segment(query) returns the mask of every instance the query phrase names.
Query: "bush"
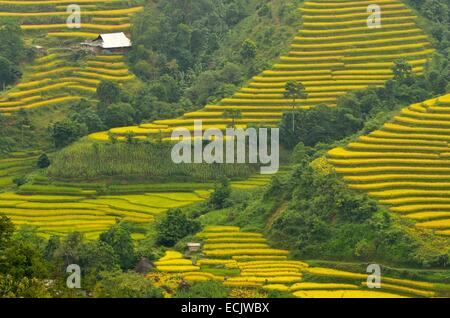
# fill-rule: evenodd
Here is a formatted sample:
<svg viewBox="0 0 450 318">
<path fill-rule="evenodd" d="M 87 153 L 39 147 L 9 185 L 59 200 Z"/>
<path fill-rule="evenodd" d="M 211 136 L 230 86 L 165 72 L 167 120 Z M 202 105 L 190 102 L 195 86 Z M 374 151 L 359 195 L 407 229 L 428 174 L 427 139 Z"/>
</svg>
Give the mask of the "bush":
<svg viewBox="0 0 450 318">
<path fill-rule="evenodd" d="M 230 182 L 227 178 L 222 178 L 219 183 L 216 183 L 215 188 L 215 190 L 210 197 L 208 203 L 209 206 L 214 209 L 222 209 L 227 207 L 230 205 L 229 198 L 231 194 L 231 187 Z"/>
<path fill-rule="evenodd" d="M 97 298 L 162 298 L 162 293 L 160 289 L 151 285 L 148 279 L 134 272 L 123 273 L 119 271 L 113 272 L 102 272 L 100 281 L 96 285 L 93 292 L 93 296 Z"/>
<path fill-rule="evenodd" d="M 51 163 L 49 158 L 48 158 L 47 154 L 44 153 L 40 155 L 37 162 L 37 167 L 41 169 L 49 167 Z"/>
<path fill-rule="evenodd" d="M 157 243 L 166 246 L 170 247 L 175 245 L 179 240 L 187 236 L 195 233 L 201 230 L 201 225 L 198 221 L 190 219 L 184 215 L 180 209 L 176 209 L 174 210 L 169 210 L 165 216 L 157 225 Z"/>
<path fill-rule="evenodd" d="M 177 298 L 227 298 L 229 291 L 229 289 L 219 282 L 213 281 L 209 281 L 205 282 L 197 282 L 189 286 L 182 286 L 178 291 L 175 296 Z"/>
</svg>

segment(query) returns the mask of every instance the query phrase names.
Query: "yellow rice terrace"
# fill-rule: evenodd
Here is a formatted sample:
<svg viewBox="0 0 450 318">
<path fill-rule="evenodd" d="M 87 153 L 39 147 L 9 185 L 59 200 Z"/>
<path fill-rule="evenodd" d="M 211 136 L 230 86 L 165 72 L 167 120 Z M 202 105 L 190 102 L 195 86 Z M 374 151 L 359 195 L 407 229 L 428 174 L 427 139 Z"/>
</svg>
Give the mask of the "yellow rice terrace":
<svg viewBox="0 0 450 318">
<path fill-rule="evenodd" d="M 450 94 L 441 97 L 415 104 L 403 109 L 392 121 L 387 123 L 381 128 L 348 144 L 343 148 L 335 148 L 328 153 L 329 161 L 336 167 L 336 171 L 341 174 L 350 187 L 368 192 L 369 195 L 377 199 L 380 204 L 388 205 L 390 210 L 416 222 L 417 227 L 435 230 L 437 234 L 450 235 L 450 209 L 448 194 L 449 178 L 447 165 L 449 152 L 448 142 L 450 98 Z"/>
<path fill-rule="evenodd" d="M 120 137 L 129 132 L 142 136 L 157 134 L 167 134 L 176 128 L 192 129 L 195 120 L 199 120 L 223 130 L 233 119 L 223 117 L 226 110 L 240 110 L 241 116 L 233 121 L 241 127 L 252 125 L 270 126 L 278 124 L 283 113 L 294 108 L 298 109 L 307 108 L 321 104 L 335 107 L 337 98 L 352 90 L 362 89 L 371 86 L 380 86 L 393 76 L 391 69 L 395 60 L 405 59 L 412 65 L 414 73 L 421 74 L 428 58 L 433 51 L 428 38 L 416 24 L 416 18 L 410 9 L 400 1 L 390 0 L 382 3 L 385 25 L 381 28 L 367 29 L 366 12 L 368 2 L 332 1 L 306 1 L 300 9 L 303 22 L 297 35 L 291 44 L 289 53 L 285 56 L 281 56 L 276 64 L 251 79 L 248 84 L 237 91 L 232 97 L 223 99 L 214 104 L 208 104 L 201 110 L 184 114 L 181 118 L 156 121 L 152 123 L 110 130 L 110 134 Z M 299 99 L 294 102 L 283 97 L 285 83 L 292 80 L 302 82 L 309 97 L 303 100 Z M 95 140 L 108 140 L 108 133 L 102 132 L 89 136 Z"/>
<path fill-rule="evenodd" d="M 217 281 L 230 288 L 230 294 L 235 289 L 243 289 L 267 291 L 278 291 L 291 294 L 300 298 L 389 298 L 412 297 L 435 297 L 446 293 L 448 286 L 433 283 L 388 277 L 384 277 L 380 289 L 368 289 L 367 284 L 367 274 L 363 273 L 351 272 L 330 268 L 314 267 L 305 262 L 290 259 L 288 251 L 271 248 L 262 234 L 250 232 L 242 232 L 238 227 L 228 226 L 209 226 L 197 235 L 202 243 L 202 252 L 193 254 L 188 252 L 184 254 L 176 251 L 168 251 L 155 263 L 156 267 L 162 274 L 151 274 L 147 277 L 151 280 L 161 276 L 168 280 L 172 280 L 192 282 Z M 168 292 L 167 297 L 172 296 Z"/>
</svg>

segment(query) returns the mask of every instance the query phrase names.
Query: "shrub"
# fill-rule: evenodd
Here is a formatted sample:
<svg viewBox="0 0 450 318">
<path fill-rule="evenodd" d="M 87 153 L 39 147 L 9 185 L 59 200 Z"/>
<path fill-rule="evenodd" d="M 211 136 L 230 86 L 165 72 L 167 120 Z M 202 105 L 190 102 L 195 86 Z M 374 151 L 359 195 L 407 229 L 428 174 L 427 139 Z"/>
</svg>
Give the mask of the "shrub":
<svg viewBox="0 0 450 318">
<path fill-rule="evenodd" d="M 184 215 L 180 209 L 174 210 L 169 210 L 165 217 L 157 224 L 157 243 L 166 246 L 173 246 L 181 239 L 189 235 L 193 234 L 197 232 L 201 229 L 201 225 L 198 221 L 190 219 Z"/>
<path fill-rule="evenodd" d="M 47 155 L 47 154 L 44 153 L 40 155 L 37 162 L 37 167 L 41 169 L 46 168 L 51 164 L 50 160 Z"/>
</svg>

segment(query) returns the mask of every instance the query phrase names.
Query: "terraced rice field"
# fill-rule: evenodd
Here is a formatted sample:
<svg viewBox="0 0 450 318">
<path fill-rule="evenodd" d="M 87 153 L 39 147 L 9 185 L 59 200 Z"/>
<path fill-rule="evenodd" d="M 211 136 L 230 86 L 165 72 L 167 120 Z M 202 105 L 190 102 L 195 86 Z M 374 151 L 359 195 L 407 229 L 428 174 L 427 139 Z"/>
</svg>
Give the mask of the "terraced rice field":
<svg viewBox="0 0 450 318">
<path fill-rule="evenodd" d="M 351 188 L 365 191 L 381 204 L 388 205 L 392 212 L 400 214 L 406 218 L 417 221 L 416 226 L 423 228 L 435 230 L 437 234 L 450 235 L 450 94 L 407 107 L 380 129 L 360 138 L 343 148 L 335 148 L 328 153 L 329 160 Z"/>
<path fill-rule="evenodd" d="M 201 256 L 196 262 L 176 251 L 167 251 L 164 257 L 155 263 L 158 270 L 169 275 L 178 276 L 189 282 L 216 280 L 231 288 L 254 288 L 287 292 L 301 298 L 373 298 L 424 297 L 436 297 L 446 290 L 445 286 L 439 286 L 433 283 L 388 277 L 382 276 L 381 289 L 368 289 L 367 284 L 368 274 L 342 271 L 330 268 L 312 267 L 304 261 L 290 260 L 288 251 L 271 248 L 262 233 L 242 232 L 239 227 L 229 226 L 209 226 L 196 236 L 203 240 Z"/>
<path fill-rule="evenodd" d="M 38 152 L 31 151 L 26 153 L 20 152 L 10 154 L 9 158 L 0 159 L 0 191 L 13 185 L 14 184 L 13 179 L 18 176 L 31 172 L 34 168 L 37 161 Z"/>
<path fill-rule="evenodd" d="M 84 65 L 80 66 L 76 65 L 72 66 L 68 66 L 69 51 L 61 49 L 54 49 L 52 53 L 36 60 L 33 65 L 29 66 L 25 76 L 18 85 L 1 96 L 0 103 L 0 112 L 9 113 L 23 109 L 31 109 L 48 106 L 59 106 L 77 101 L 82 98 L 91 99 L 95 98 L 96 89 L 101 80 L 108 79 L 122 83 L 133 79 L 134 77 L 128 70 L 125 65 L 123 55 L 93 55 L 87 58 Z"/>
<path fill-rule="evenodd" d="M 66 11 L 67 7 L 71 2 L 64 0 L 40 1 L 29 1 L 13 0 L 11 1 L 0 1 L 0 17 L 15 17 L 19 18 L 27 40 L 39 45 L 42 38 L 45 42 L 41 46 L 46 47 L 46 52 L 36 59 L 31 65 L 27 66 L 20 83 L 0 96 L 0 112 L 6 114 L 23 109 L 31 109 L 49 106 L 59 106 L 77 101 L 82 98 L 91 99 L 95 97 L 96 89 L 101 80 L 106 79 L 116 81 L 122 84 L 134 79 L 133 75 L 129 72 L 123 55 L 117 54 L 90 54 L 86 57 L 79 60 L 72 59 L 73 52 L 70 48 L 75 47 L 82 41 L 97 37 L 99 33 L 127 32 L 130 27 L 130 17 L 135 13 L 142 10 L 143 6 L 131 6 L 127 1 L 115 0 L 88 0 L 77 1 L 81 7 L 81 28 L 68 28 L 66 22 L 68 15 Z"/>
<path fill-rule="evenodd" d="M 0 193 L 0 212 L 9 216 L 16 225 L 27 224 L 39 227 L 39 232 L 46 235 L 63 235 L 69 232 L 77 231 L 85 233 L 88 238 L 95 238 L 103 231 L 120 220 L 125 220 L 140 223 L 153 221 L 157 216 L 171 208 L 181 207 L 205 200 L 210 195 L 210 190 L 195 190 L 195 186 L 191 191 L 166 191 L 144 192 L 137 194 L 116 194 L 112 195 L 102 194 L 100 188 L 94 185 L 90 188 L 86 184 L 84 188 L 68 185 L 40 185 L 34 184 L 22 186 L 17 193 Z"/>
<path fill-rule="evenodd" d="M 399 0 L 386 0 L 377 2 L 382 8 L 382 28 L 368 29 L 367 24 L 367 7 L 371 1 L 325 1 L 306 1 L 300 9 L 303 19 L 303 24 L 292 44 L 289 54 L 280 58 L 279 62 L 253 79 L 230 98 L 226 98 L 213 105 L 208 105 L 200 111 L 189 113 L 175 120 L 160 120 L 153 123 L 136 127 L 126 127 L 110 132 L 121 137 L 127 132 L 133 132 L 140 137 L 153 134 L 168 134 L 178 127 L 192 129 L 194 120 L 202 120 L 205 125 L 223 129 L 233 121 L 224 117 L 224 111 L 228 109 L 239 109 L 243 116 L 235 121 L 238 126 L 245 127 L 250 124 L 265 126 L 273 126 L 278 124 L 283 113 L 294 108 L 306 108 L 322 104 L 334 106 L 338 97 L 352 90 L 381 85 L 392 76 L 391 68 L 394 60 L 401 58 L 406 59 L 413 67 L 415 73 L 421 73 L 425 63 L 433 50 L 426 36 L 415 22 L 416 16 Z M 285 83 L 291 80 L 302 81 L 309 96 L 304 100 L 297 100 L 294 106 L 292 100 L 285 99 L 283 94 Z M 104 132 L 91 135 L 92 140 L 108 140 L 108 134 Z"/>
<path fill-rule="evenodd" d="M 38 227 L 38 231 L 42 236 L 57 235 L 64 235 L 70 232 L 77 231 L 84 233 L 88 239 L 94 239 L 102 232 L 120 220 L 142 223 L 154 222 L 155 218 L 170 209 L 191 205 L 206 200 L 214 188 L 214 183 L 180 183 L 154 184 L 108 185 L 101 183 L 83 183 L 51 182 L 46 179 L 41 180 L 37 178 L 31 183 L 23 185 L 15 192 L 1 192 L 2 188 L 6 189 L 13 184 L 12 180 L 14 173 L 24 173 L 32 171 L 38 157 L 33 157 L 0 160 L 0 213 L 7 215 L 17 225 L 27 224 Z M 232 182 L 232 188 L 249 190 L 264 186 L 271 180 L 268 176 L 255 175 L 244 181 L 238 181 Z"/>
</svg>

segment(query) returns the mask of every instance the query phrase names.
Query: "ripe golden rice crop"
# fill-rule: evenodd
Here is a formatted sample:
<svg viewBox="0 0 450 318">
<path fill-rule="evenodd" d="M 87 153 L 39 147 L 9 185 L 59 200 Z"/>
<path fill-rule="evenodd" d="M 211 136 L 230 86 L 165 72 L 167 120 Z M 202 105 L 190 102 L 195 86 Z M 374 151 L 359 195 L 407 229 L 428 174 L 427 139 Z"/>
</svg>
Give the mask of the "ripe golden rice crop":
<svg viewBox="0 0 450 318">
<path fill-rule="evenodd" d="M 81 99 L 81 97 L 77 96 L 67 96 L 65 97 L 54 98 L 40 102 L 33 103 L 21 106 L 13 107 L 9 107 L 1 108 L 2 111 L 16 111 L 22 109 L 29 109 L 38 107 L 49 106 L 66 103 L 68 102 L 77 101 Z"/>
<path fill-rule="evenodd" d="M 208 239 L 213 238 L 236 238 L 234 239 L 241 238 L 263 238 L 263 236 L 261 233 L 243 232 L 236 233 L 232 232 L 233 233 L 224 232 L 220 233 L 208 232 L 210 233 L 205 232 L 201 232 L 196 235 L 199 237 Z"/>
<path fill-rule="evenodd" d="M 92 20 L 94 22 L 126 22 L 130 20 L 130 17 L 93 17 Z"/>
<path fill-rule="evenodd" d="M 31 81 L 20 83 L 15 86 L 18 88 L 28 88 L 41 85 L 43 84 L 47 84 L 49 82 L 53 80 L 49 78 L 45 78 L 40 80 L 35 81 Z"/>
<path fill-rule="evenodd" d="M 264 285 L 263 288 L 267 290 L 273 290 L 285 292 L 289 291 L 289 287 L 285 285 L 281 284 L 271 284 L 267 285 Z"/>
<path fill-rule="evenodd" d="M 79 37 L 90 38 L 94 38 L 98 37 L 98 34 L 94 33 L 86 32 L 49 32 L 47 35 L 50 37 Z"/>
<path fill-rule="evenodd" d="M 87 29 L 102 30 L 111 31 L 124 30 L 129 29 L 131 25 L 129 23 L 114 25 L 99 24 L 87 23 L 82 23 L 80 28 Z M 22 30 L 38 30 L 59 29 L 63 29 L 67 27 L 66 24 L 34 24 L 30 25 L 21 25 Z"/>
<path fill-rule="evenodd" d="M 403 298 L 406 296 L 401 296 L 396 294 L 390 293 L 373 291 L 345 290 L 312 290 L 308 291 L 297 291 L 293 293 L 295 297 L 304 298 Z"/>
<path fill-rule="evenodd" d="M 322 9 L 324 7 L 329 8 L 333 8 L 353 7 L 357 7 L 362 5 L 366 5 L 366 6 L 374 2 L 372 2 L 367 0 L 362 0 L 358 1 L 343 1 L 335 2 L 329 1 L 325 2 L 313 1 L 309 1 L 305 2 L 305 6 L 310 7 L 317 7 Z M 392 0 L 378 0 L 377 3 L 392 3 Z"/>
<path fill-rule="evenodd" d="M 424 181 L 426 180 L 431 182 L 436 181 L 443 181 L 450 180 L 450 175 L 439 175 L 427 174 L 429 175 L 421 174 L 378 174 L 380 175 L 360 176 L 344 176 L 344 180 L 351 182 L 374 182 L 383 181 L 406 180 L 417 180 Z"/>
<path fill-rule="evenodd" d="M 176 258 L 178 259 L 161 260 L 153 263 L 157 266 L 177 266 L 192 265 L 192 261 L 187 259 L 180 259 Z"/>
<path fill-rule="evenodd" d="M 134 77 L 133 75 L 119 76 L 113 76 L 95 73 L 91 72 L 77 71 L 74 73 L 90 78 L 96 78 L 104 80 L 123 81 L 128 81 L 133 79 Z"/>
<path fill-rule="evenodd" d="M 350 19 L 345 21 L 323 22 L 304 22 L 303 25 L 305 27 L 310 27 L 315 28 L 313 27 L 328 28 L 349 26 L 353 26 L 355 25 L 360 26 L 367 25 L 367 20 L 365 19 L 356 19 L 352 20 Z M 389 24 L 389 22 L 402 22 L 411 20 L 417 18 L 414 16 L 402 16 L 398 17 L 389 17 L 383 18 L 384 22 Z"/>
<path fill-rule="evenodd" d="M 358 137 L 359 141 L 366 143 L 381 144 L 408 144 L 419 145 L 432 146 L 445 147 L 447 144 L 447 142 L 443 141 L 428 140 L 408 138 L 379 138 L 374 136 L 376 135 L 372 134 L 368 136 L 364 136 Z"/>
<path fill-rule="evenodd" d="M 241 276 L 239 277 L 275 277 L 282 276 L 287 277 L 285 276 L 294 277 L 298 277 L 300 278 L 304 276 L 300 273 L 295 271 L 288 271 L 284 270 L 282 271 L 276 270 L 278 271 L 267 272 L 269 271 L 245 271 L 241 272 Z"/>
<path fill-rule="evenodd" d="M 361 158 L 372 158 L 370 157 L 376 158 L 383 157 L 406 158 L 419 158 L 438 159 L 439 156 L 436 154 L 424 153 L 402 152 L 370 152 L 366 151 L 362 152 L 354 151 L 349 151 L 343 148 L 338 147 L 331 150 L 327 153 L 333 158 L 350 158 L 348 159 L 356 158 L 354 159 Z"/>
<path fill-rule="evenodd" d="M 383 204 L 387 204 L 398 205 L 416 203 L 429 203 L 430 201 L 430 197 L 426 197 L 414 196 L 412 197 L 403 197 L 391 199 L 380 200 L 379 202 Z M 450 202 L 450 198 L 444 196 L 444 192 L 442 197 L 433 197 L 433 202 Z"/>
<path fill-rule="evenodd" d="M 382 283 L 381 286 L 381 290 L 393 291 L 396 292 L 405 293 L 418 296 L 427 297 L 434 297 L 436 293 L 429 291 L 420 290 L 416 289 L 402 286 L 392 285 L 394 284 L 388 284 Z M 363 282 L 362 284 L 363 286 L 367 286 L 367 282 Z"/>
<path fill-rule="evenodd" d="M 299 10 L 303 12 L 312 13 L 327 13 L 331 14 L 337 12 L 345 12 L 360 11 L 364 11 L 367 9 L 367 5 L 365 6 L 355 6 L 339 8 L 324 8 L 319 6 L 315 7 L 316 3 L 311 4 L 311 2 L 306 2 L 304 7 L 300 8 Z M 401 3 L 391 3 L 388 1 L 386 2 L 390 4 L 383 4 L 383 8 L 389 9 L 398 8 L 405 8 L 405 6 Z M 332 4 L 331 6 L 336 5 L 336 3 Z M 344 3 L 344 5 L 346 4 L 348 3 Z"/>
<path fill-rule="evenodd" d="M 414 220 L 428 220 L 442 218 L 447 217 L 445 218 L 450 218 L 450 212 L 419 212 L 417 213 L 411 213 L 404 216 L 406 218 Z M 428 200 L 430 200 L 429 197 Z"/>
<path fill-rule="evenodd" d="M 368 190 L 377 190 L 395 188 L 400 188 L 404 187 L 412 189 L 417 188 L 427 188 L 444 189 L 450 187 L 450 182 L 415 182 L 405 181 L 403 182 L 387 182 L 371 184 L 351 184 L 350 187 L 355 189 Z"/>
<path fill-rule="evenodd" d="M 367 29 L 359 31 L 363 31 L 363 32 L 340 35 L 331 35 L 316 37 L 318 36 L 312 37 L 299 36 L 295 37 L 295 41 L 321 41 L 319 42 L 328 41 L 336 41 L 345 39 L 349 39 L 362 38 L 371 39 L 378 36 L 383 37 L 387 37 L 391 35 L 402 35 L 414 33 L 422 33 L 422 30 L 418 28 L 410 28 L 406 30 L 397 30 L 387 31 L 373 32 L 367 33 Z"/>
<path fill-rule="evenodd" d="M 390 210 L 394 212 L 405 213 L 415 212 L 427 210 L 450 210 L 450 204 L 416 204 L 414 205 L 407 205 L 395 207 L 390 208 Z"/>
<path fill-rule="evenodd" d="M 450 219 L 445 219 L 441 220 L 435 220 L 426 222 L 418 223 L 416 225 L 417 227 L 431 229 L 446 229 L 450 228 Z"/>
<path fill-rule="evenodd" d="M 114 61 L 119 61 L 124 59 L 124 56 L 122 55 L 112 54 L 110 55 L 96 55 L 95 58 L 99 60 Z"/>
<path fill-rule="evenodd" d="M 8 93 L 8 96 L 14 98 L 20 97 L 37 93 L 48 91 L 50 90 L 57 89 L 71 85 L 76 84 L 75 82 L 62 82 L 64 83 L 59 83 L 46 86 L 34 89 L 24 90 L 16 92 L 12 92 Z"/>
<path fill-rule="evenodd" d="M 96 92 L 96 88 L 80 85 L 69 85 L 68 88 L 71 89 L 87 92 L 91 93 L 95 93 Z"/>
<path fill-rule="evenodd" d="M 199 269 L 199 267 L 195 266 L 157 266 L 157 269 L 163 272 L 187 272 L 198 271 Z"/>
<path fill-rule="evenodd" d="M 96 132 L 98 133 L 93 133 L 89 135 L 89 138 L 93 140 L 100 141 L 109 141 L 110 139 L 110 137 L 107 132 Z"/>
<path fill-rule="evenodd" d="M 267 260 L 262 260 L 256 261 L 255 259 L 255 261 L 244 263 L 239 265 L 243 268 L 247 268 L 256 266 L 260 266 L 265 268 L 281 266 L 288 265 L 303 267 L 308 267 L 308 264 L 304 262 L 298 261 L 285 261 Z"/>
<path fill-rule="evenodd" d="M 362 18 L 367 16 L 366 10 L 363 10 L 363 12 L 345 13 L 335 13 L 332 15 L 303 15 L 302 18 L 306 20 L 324 20 L 322 21 L 331 20 L 339 20 L 357 18 Z M 383 12 L 383 16 L 389 15 L 387 16 L 406 15 L 411 14 L 410 10 L 406 8 L 400 8 L 402 9 L 392 10 L 384 10 Z"/>
<path fill-rule="evenodd" d="M 78 68 L 76 67 L 61 67 L 48 71 L 32 73 L 30 76 L 30 77 L 35 78 L 45 77 L 49 76 L 66 72 L 69 72 L 78 70 Z"/>
<path fill-rule="evenodd" d="M 233 287 L 254 288 L 261 287 L 262 285 L 262 283 L 249 282 L 245 281 L 225 281 L 224 284 L 224 286 Z"/>
<path fill-rule="evenodd" d="M 129 72 L 127 68 L 119 69 L 97 68 L 99 67 L 86 67 L 84 70 L 91 72 L 96 72 L 103 73 L 108 75 L 119 76 L 129 74 Z"/>
<path fill-rule="evenodd" d="M 246 262 L 262 260 L 286 260 L 287 258 L 287 256 L 267 255 L 258 255 L 252 256 L 248 255 L 238 256 L 234 255 L 236 256 L 232 256 L 232 259 L 237 261 L 240 262 Z"/>
<path fill-rule="evenodd" d="M 32 69 L 35 71 L 40 71 L 45 70 L 51 68 L 55 68 L 53 67 L 58 66 L 64 63 L 65 61 L 61 59 L 56 59 L 46 63 L 38 64 L 31 66 L 31 70 Z"/>
<path fill-rule="evenodd" d="M 164 261 L 176 259 L 180 259 L 184 257 L 183 256 L 180 252 L 174 251 L 166 251 L 164 256 L 161 259 L 160 257 L 160 261 Z"/>
<path fill-rule="evenodd" d="M 204 228 L 203 232 L 240 232 L 240 228 L 236 226 L 208 226 Z"/>
<path fill-rule="evenodd" d="M 209 256 L 216 256 L 220 257 L 222 256 L 243 255 L 288 255 L 289 253 L 288 251 L 282 250 L 271 249 L 267 248 L 269 249 L 227 249 L 219 250 L 205 251 L 205 254 Z"/>
<path fill-rule="evenodd" d="M 289 287 L 289 291 L 294 292 L 294 291 L 305 290 L 321 290 L 319 289 L 328 290 L 338 289 L 345 290 L 354 289 L 358 289 L 357 285 L 350 284 L 332 283 L 318 283 L 308 282 L 304 282 L 302 283 L 296 283 Z"/>
<path fill-rule="evenodd" d="M 88 16 L 109 16 L 130 14 L 138 12 L 143 9 L 142 5 L 137 7 L 134 7 L 123 9 L 98 10 L 94 11 L 83 11 L 83 15 Z M 65 11 L 61 11 L 57 12 L 0 12 L 0 17 L 34 17 L 55 16 L 66 16 L 70 14 Z"/>
</svg>

